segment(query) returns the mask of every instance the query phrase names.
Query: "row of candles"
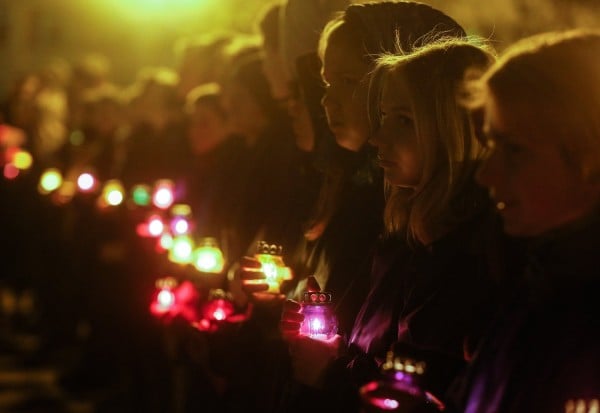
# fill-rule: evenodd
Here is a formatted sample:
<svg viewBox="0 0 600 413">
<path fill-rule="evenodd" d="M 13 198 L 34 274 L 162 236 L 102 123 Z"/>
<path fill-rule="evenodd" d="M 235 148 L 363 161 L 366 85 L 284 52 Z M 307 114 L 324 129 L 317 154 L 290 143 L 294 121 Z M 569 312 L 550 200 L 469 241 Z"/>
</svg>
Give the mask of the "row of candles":
<svg viewBox="0 0 600 413">
<path fill-rule="evenodd" d="M 165 179 L 157 181 L 152 185 L 142 184 L 132 186 L 128 200 L 125 188 L 119 180 L 112 179 L 102 183 L 96 178 L 91 170 L 81 172 L 73 179 L 64 179 L 62 173 L 57 168 L 47 168 L 40 176 L 38 190 L 42 195 L 53 195 L 55 202 L 66 203 L 79 193 L 86 194 L 99 193 L 95 204 L 102 209 L 117 207 L 128 201 L 135 206 L 153 208 L 145 220 L 137 225 L 136 232 L 140 237 L 155 238 L 157 252 L 166 253 L 170 261 L 183 265 L 192 265 L 198 271 L 205 274 L 222 274 L 225 268 L 225 258 L 215 238 L 207 237 L 195 243 L 192 234 L 194 227 L 191 206 L 176 203 L 175 186 L 171 180 Z M 444 405 L 431 394 L 423 390 L 423 377 L 425 370 L 425 363 L 390 352 L 382 368 L 382 378 L 364 385 L 359 391 L 366 411 L 411 411 L 419 408 L 428 411 L 444 411 Z M 199 306 L 196 299 L 197 293 L 193 284 L 186 281 L 180 283 L 173 277 L 168 276 L 156 280 L 156 290 L 149 309 L 155 315 L 166 320 L 181 315 L 200 331 L 215 331 L 224 323 L 246 319 L 246 315 L 237 313 L 235 306 L 228 293 L 221 289 L 212 289 L 207 300 Z M 328 340 L 337 333 L 337 320 L 333 310 L 331 292 L 305 292 L 300 312 L 305 316 L 299 334 L 316 340 Z M 283 262 L 281 246 L 260 241 L 255 256 L 266 279 L 254 281 L 268 284 L 267 294 L 279 294 L 282 282 L 292 280 L 292 270 Z M 16 179 L 22 172 L 31 168 L 33 161 L 31 154 L 17 146 L 4 150 L 3 176 L 9 180 Z"/>
</svg>

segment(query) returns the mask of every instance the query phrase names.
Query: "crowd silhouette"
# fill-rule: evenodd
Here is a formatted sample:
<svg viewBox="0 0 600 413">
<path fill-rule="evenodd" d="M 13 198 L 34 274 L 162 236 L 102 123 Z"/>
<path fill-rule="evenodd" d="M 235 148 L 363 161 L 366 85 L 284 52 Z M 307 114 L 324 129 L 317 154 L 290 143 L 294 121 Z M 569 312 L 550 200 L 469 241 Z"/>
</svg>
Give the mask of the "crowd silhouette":
<svg viewBox="0 0 600 413">
<path fill-rule="evenodd" d="M 256 20 L 256 35 L 215 32 L 179 41 L 177 67 L 144 67 L 127 87 L 112 82 L 109 59 L 93 53 L 70 65 L 59 59 L 41 70 L 31 70 L 12 82 L 0 111 L 2 266 L 0 278 L 0 389 L 0 410 L 10 412 L 373 412 L 597 412 L 600 406 L 600 330 L 597 319 L 600 184 L 600 32 L 592 27 L 540 33 L 496 51 L 491 40 L 469 34 L 458 20 L 427 4 L 405 1 L 287 0 L 266 5 Z"/>
</svg>

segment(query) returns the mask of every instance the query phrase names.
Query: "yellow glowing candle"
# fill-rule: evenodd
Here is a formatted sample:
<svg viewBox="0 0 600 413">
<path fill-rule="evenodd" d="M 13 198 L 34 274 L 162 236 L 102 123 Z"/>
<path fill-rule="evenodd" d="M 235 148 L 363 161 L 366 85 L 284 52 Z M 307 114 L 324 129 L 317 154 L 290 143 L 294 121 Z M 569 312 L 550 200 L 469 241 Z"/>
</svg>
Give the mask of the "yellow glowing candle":
<svg viewBox="0 0 600 413">
<path fill-rule="evenodd" d="M 276 294 L 280 292 L 280 287 L 283 281 L 292 279 L 292 273 L 290 268 L 286 266 L 281 255 L 282 253 L 282 246 L 270 245 L 263 241 L 258 242 L 257 254 L 256 252 L 255 257 L 261 264 L 261 270 L 265 275 L 267 284 L 269 285 L 267 292 Z M 261 283 L 265 281 L 262 280 L 257 280 Z"/>
<path fill-rule="evenodd" d="M 194 256 L 193 263 L 197 270 L 206 273 L 221 273 L 223 269 L 225 262 L 222 251 L 218 247 L 215 238 L 205 238 L 199 243 L 199 247 L 194 252 Z"/>
</svg>

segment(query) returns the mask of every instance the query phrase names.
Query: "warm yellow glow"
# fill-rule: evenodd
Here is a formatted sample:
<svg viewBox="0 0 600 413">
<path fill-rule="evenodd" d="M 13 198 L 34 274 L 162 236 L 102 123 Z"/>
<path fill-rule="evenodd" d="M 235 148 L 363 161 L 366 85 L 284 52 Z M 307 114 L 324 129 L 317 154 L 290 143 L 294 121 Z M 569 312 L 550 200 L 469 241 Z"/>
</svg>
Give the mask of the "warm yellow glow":
<svg viewBox="0 0 600 413">
<path fill-rule="evenodd" d="M 195 250 L 194 255 L 194 264 L 198 271 L 209 273 L 219 273 L 223 270 L 224 264 L 224 258 L 222 253 L 220 249 L 215 246 L 201 246 Z"/>
<path fill-rule="evenodd" d="M 120 181 L 116 180 L 110 180 L 105 183 L 103 191 L 103 197 L 105 201 L 108 205 L 115 206 L 119 205 L 123 202 L 124 196 L 124 189 Z"/>
<path fill-rule="evenodd" d="M 269 286 L 268 292 L 275 293 L 279 293 L 281 283 L 285 280 L 291 280 L 292 276 L 291 269 L 285 265 L 281 256 L 269 254 L 256 254 L 255 257 L 261 264 L 261 271 L 265 274 L 266 280 Z"/>
<path fill-rule="evenodd" d="M 62 175 L 59 170 L 54 168 L 50 168 L 50 169 L 45 170 L 40 179 L 39 190 L 41 193 L 46 194 L 53 191 L 57 189 L 61 186 L 63 180 Z"/>
<path fill-rule="evenodd" d="M 32 156 L 29 152 L 22 150 L 21 150 L 14 154 L 12 163 L 13 163 L 15 167 L 21 170 L 25 170 L 30 168 L 33 162 Z"/>
<path fill-rule="evenodd" d="M 169 252 L 169 260 L 176 263 L 185 264 L 192 262 L 192 256 L 194 244 L 191 238 L 187 236 L 178 236 L 173 239 L 173 244 Z"/>
<path fill-rule="evenodd" d="M 188 11 L 188 13 L 196 10 L 200 6 L 207 3 L 209 0 L 113 0 L 120 8 L 131 13 L 137 13 L 141 17 L 150 15 L 171 14 L 177 14 Z"/>
</svg>

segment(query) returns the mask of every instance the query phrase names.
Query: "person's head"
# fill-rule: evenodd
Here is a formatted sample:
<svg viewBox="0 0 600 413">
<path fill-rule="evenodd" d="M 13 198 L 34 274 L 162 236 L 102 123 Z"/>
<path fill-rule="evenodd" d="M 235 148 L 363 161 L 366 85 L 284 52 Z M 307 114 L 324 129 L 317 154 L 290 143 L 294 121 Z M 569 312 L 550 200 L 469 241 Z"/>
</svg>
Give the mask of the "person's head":
<svg viewBox="0 0 600 413">
<path fill-rule="evenodd" d="M 212 83 L 193 88 L 188 94 L 186 99 L 185 110 L 188 122 L 187 137 L 193 153 L 197 155 L 201 155 L 209 152 L 225 139 L 228 133 L 226 113 L 221 104 L 221 96 L 219 87 L 216 83 Z"/>
<path fill-rule="evenodd" d="M 133 125 L 147 125 L 158 131 L 162 130 L 170 123 L 178 118 L 181 110 L 182 103 L 177 94 L 177 87 L 179 78 L 177 74 L 170 69 L 161 67 L 148 67 L 141 70 L 135 83 L 132 87 L 130 101 L 130 113 Z"/>
<path fill-rule="evenodd" d="M 274 99 L 278 101 L 285 101 L 290 97 L 291 91 L 290 86 L 291 78 L 285 67 L 280 45 L 281 41 L 280 30 L 280 18 L 281 10 L 283 6 L 281 2 L 275 2 L 268 5 L 263 11 L 258 24 L 262 39 L 263 69 L 266 78 L 269 83 L 271 93 Z"/>
<path fill-rule="evenodd" d="M 120 90 L 114 86 L 110 85 L 106 85 L 89 91 L 83 95 L 83 106 L 84 110 L 83 114 L 82 123 L 83 128 L 88 130 L 99 137 L 112 137 L 116 132 L 123 123 L 125 119 L 124 113 L 124 102 Z"/>
<path fill-rule="evenodd" d="M 261 58 L 257 55 L 252 55 L 238 61 L 229 78 L 224 84 L 223 93 L 223 103 L 226 110 L 232 132 L 237 133 L 244 136 L 250 144 L 254 143 L 266 128 L 271 120 L 275 117 L 278 110 L 276 103 L 272 98 L 270 94 L 269 86 L 262 71 L 262 65 Z"/>
<path fill-rule="evenodd" d="M 323 64 L 322 75 L 328 89 L 323 100 L 329 125 L 339 145 L 353 151 L 358 151 L 366 142 L 370 135 L 367 107 L 368 74 L 373 68 L 375 60 L 379 55 L 386 53 L 409 53 L 415 47 L 423 44 L 434 38 L 436 34 L 450 36 L 464 36 L 464 31 L 460 25 L 442 12 L 424 4 L 411 2 L 378 2 L 350 5 L 343 14 L 329 22 L 323 31 L 320 41 L 319 51 Z"/>
<path fill-rule="evenodd" d="M 583 218 L 593 212 L 600 202 L 600 32 L 576 30 L 562 33 L 547 33 L 522 40 L 511 46 L 485 76 L 484 126 L 490 154 L 478 174 L 479 182 L 489 188 L 503 219 L 506 233 L 517 236 L 538 236 Z"/>
<path fill-rule="evenodd" d="M 391 55 L 380 58 L 372 78 L 370 93 L 372 121 L 375 131 L 370 141 L 377 148 L 379 164 L 384 170 L 385 179 L 390 191 L 385 213 L 386 230 L 395 233 L 407 229 L 410 235 L 421 242 L 435 240 L 462 218 L 453 208 L 456 196 L 460 194 L 470 181 L 477 162 L 483 155 L 467 105 L 474 90 L 473 84 L 494 60 L 493 54 L 488 48 L 470 40 L 449 39 L 427 45 L 408 55 Z"/>
<path fill-rule="evenodd" d="M 221 79 L 223 67 L 225 66 L 225 49 L 231 42 L 234 37 L 231 33 L 220 33 L 214 32 L 195 37 L 178 39 L 175 45 L 175 50 L 178 60 L 178 64 L 177 71 L 179 78 L 177 89 L 179 97 L 183 100 L 193 88 L 206 83 L 217 82 Z"/>
</svg>

